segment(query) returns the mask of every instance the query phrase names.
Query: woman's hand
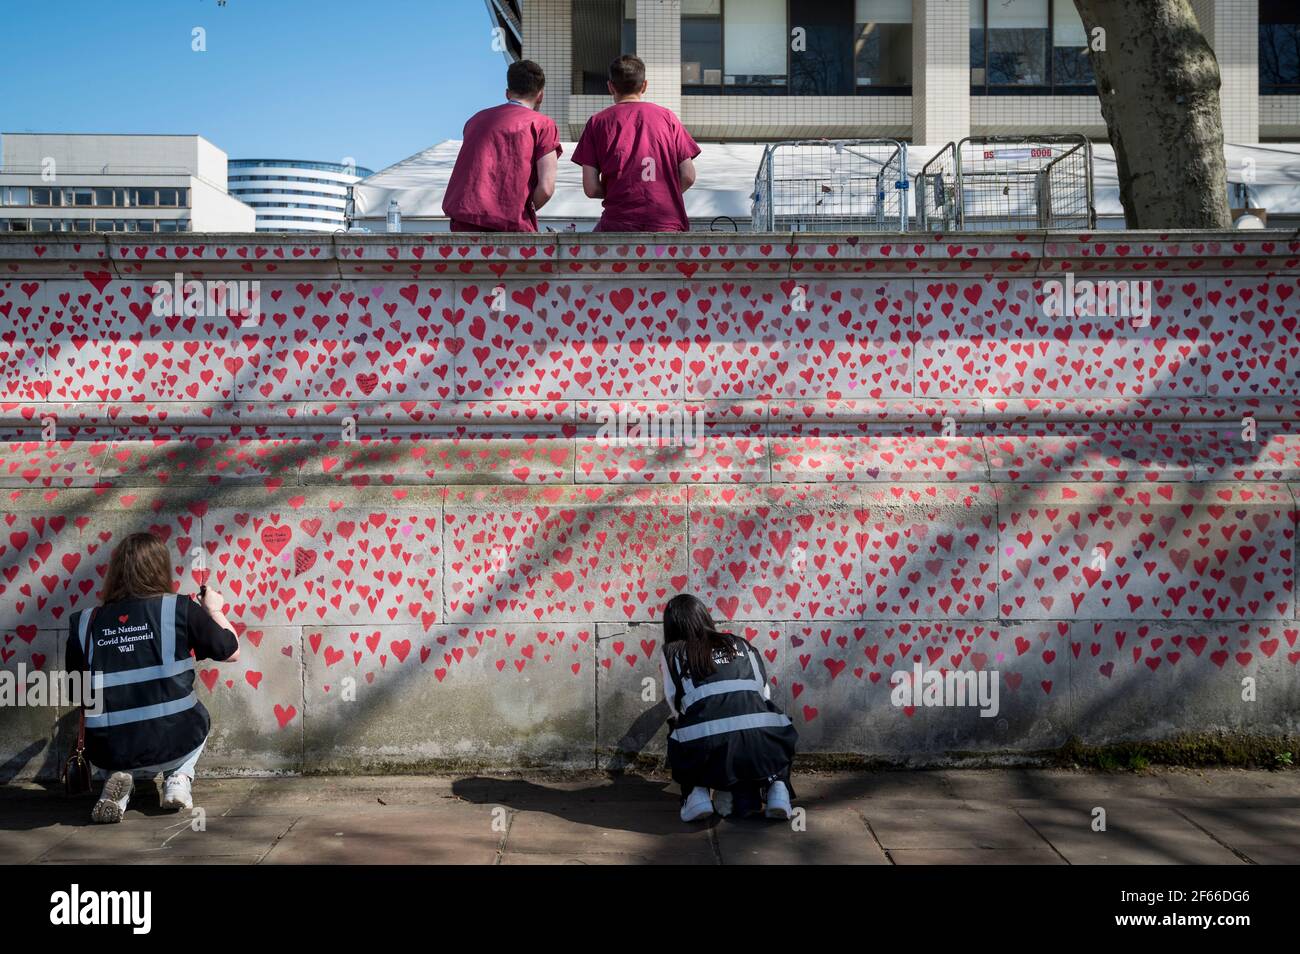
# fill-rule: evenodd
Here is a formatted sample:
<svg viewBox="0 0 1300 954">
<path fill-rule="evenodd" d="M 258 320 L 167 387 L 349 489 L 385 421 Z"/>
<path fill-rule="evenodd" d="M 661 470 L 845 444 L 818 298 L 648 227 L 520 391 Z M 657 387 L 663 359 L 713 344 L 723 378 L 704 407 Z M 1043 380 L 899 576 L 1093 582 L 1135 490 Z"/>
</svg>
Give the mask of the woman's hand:
<svg viewBox="0 0 1300 954">
<path fill-rule="evenodd" d="M 225 602 L 224 595 L 210 585 L 206 585 L 203 590 L 201 597 L 201 602 L 205 610 L 215 617 L 223 613 Z"/>
<path fill-rule="evenodd" d="M 205 585 L 200 589 L 199 601 L 215 623 L 235 636 L 235 649 L 233 654 L 220 661 L 231 662 L 237 661 L 239 656 L 239 643 L 238 632 L 233 625 L 224 615 L 225 598 L 223 594 L 210 585 Z"/>
</svg>

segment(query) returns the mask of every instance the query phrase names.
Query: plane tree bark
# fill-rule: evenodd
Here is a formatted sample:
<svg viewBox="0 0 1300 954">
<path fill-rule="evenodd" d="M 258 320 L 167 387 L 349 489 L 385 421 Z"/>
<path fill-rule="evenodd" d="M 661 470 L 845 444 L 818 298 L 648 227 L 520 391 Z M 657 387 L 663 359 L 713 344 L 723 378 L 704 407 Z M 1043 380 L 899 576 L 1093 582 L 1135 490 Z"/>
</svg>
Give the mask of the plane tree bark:
<svg viewBox="0 0 1300 954">
<path fill-rule="evenodd" d="M 1103 114 L 1117 161 L 1121 200 L 1129 229 L 1227 229 L 1232 225 L 1228 202 L 1219 92 L 1221 81 L 1217 60 L 1194 15 L 1189 0 L 1074 0 L 1090 38 L 1099 26 L 1104 32 L 1104 45 L 1095 41 L 1088 47 Z"/>
</svg>

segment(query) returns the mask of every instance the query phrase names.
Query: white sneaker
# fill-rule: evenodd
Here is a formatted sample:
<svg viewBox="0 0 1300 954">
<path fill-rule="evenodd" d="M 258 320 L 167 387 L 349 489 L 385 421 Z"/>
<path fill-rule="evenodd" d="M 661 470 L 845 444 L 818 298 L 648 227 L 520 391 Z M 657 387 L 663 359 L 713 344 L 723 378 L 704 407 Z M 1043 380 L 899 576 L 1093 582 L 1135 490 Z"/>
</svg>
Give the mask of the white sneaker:
<svg viewBox="0 0 1300 954">
<path fill-rule="evenodd" d="M 188 775 L 174 773 L 164 778 L 164 791 L 160 805 L 165 810 L 178 811 L 183 809 L 188 810 L 193 807 L 192 798 L 192 780 Z"/>
<path fill-rule="evenodd" d="M 765 813 L 768 818 L 788 820 L 792 817 L 792 809 L 789 791 L 786 785 L 780 781 L 775 781 L 769 786 L 766 796 L 766 806 Z"/>
<path fill-rule="evenodd" d="M 117 823 L 121 821 L 133 790 L 133 778 L 129 772 L 116 772 L 111 774 L 105 784 L 100 797 L 92 809 L 92 823 Z"/>
<path fill-rule="evenodd" d="M 694 822 L 711 816 L 715 810 L 707 788 L 697 786 L 692 789 L 681 809 L 680 814 L 682 822 Z"/>
<path fill-rule="evenodd" d="M 733 809 L 732 792 L 724 790 L 713 791 L 712 799 L 715 811 L 720 817 L 729 817 Z"/>
</svg>

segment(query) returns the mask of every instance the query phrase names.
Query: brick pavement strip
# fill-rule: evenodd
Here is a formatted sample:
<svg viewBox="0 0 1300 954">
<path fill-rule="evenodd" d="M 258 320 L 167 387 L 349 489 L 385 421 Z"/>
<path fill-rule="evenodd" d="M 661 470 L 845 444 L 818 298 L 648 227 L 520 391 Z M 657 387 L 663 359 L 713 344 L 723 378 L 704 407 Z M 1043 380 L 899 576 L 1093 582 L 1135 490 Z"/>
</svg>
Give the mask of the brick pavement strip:
<svg viewBox="0 0 1300 954">
<path fill-rule="evenodd" d="M 802 812 L 793 825 L 757 820 L 680 824 L 674 787 L 664 778 L 632 775 L 327 777 L 199 779 L 194 792 L 201 817 L 163 813 L 152 790 L 141 789 L 122 825 L 90 826 L 89 799 L 68 800 L 59 791 L 25 783 L 0 787 L 0 863 L 442 864 L 1293 864 L 1300 863 L 1300 772 L 1155 770 L 1133 775 L 1009 769 L 908 772 L 842 772 L 809 774 L 796 778 Z M 1098 808 L 1105 811 L 1106 831 L 1093 830 Z"/>
</svg>

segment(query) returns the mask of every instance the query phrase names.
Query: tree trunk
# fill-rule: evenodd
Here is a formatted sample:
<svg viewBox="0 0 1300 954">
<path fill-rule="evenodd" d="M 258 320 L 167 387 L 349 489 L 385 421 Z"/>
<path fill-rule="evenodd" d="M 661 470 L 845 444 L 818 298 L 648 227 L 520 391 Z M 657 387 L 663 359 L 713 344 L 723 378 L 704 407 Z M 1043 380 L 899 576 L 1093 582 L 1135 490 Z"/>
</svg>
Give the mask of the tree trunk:
<svg viewBox="0 0 1300 954">
<path fill-rule="evenodd" d="M 1189 0 L 1074 0 L 1090 37 L 1096 27 L 1104 28 L 1105 50 L 1089 47 L 1102 110 L 1116 157 L 1121 199 L 1129 229 L 1226 229 L 1232 226 L 1228 202 L 1219 93 L 1220 75 L 1217 61 L 1193 14 Z"/>
</svg>

